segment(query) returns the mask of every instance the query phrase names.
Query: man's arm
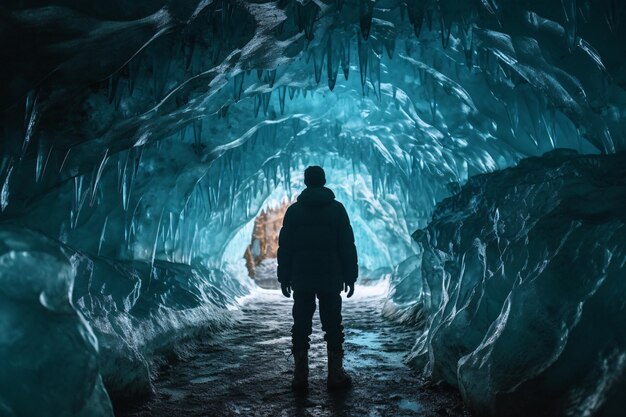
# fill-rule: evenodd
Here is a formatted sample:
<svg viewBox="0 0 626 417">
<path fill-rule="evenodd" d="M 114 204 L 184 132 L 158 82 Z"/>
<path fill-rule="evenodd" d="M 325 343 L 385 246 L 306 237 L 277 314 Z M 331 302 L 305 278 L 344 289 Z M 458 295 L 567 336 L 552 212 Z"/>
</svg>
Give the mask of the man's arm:
<svg viewBox="0 0 626 417">
<path fill-rule="evenodd" d="M 279 234 L 279 245 L 277 253 L 277 258 L 278 266 L 277 270 L 278 280 L 281 284 L 281 287 L 291 287 L 291 274 L 293 244 L 293 240 L 292 235 L 293 233 L 291 221 L 290 209 L 288 209 L 285 214 L 282 227 Z"/>
<path fill-rule="evenodd" d="M 340 209 L 338 227 L 338 245 L 344 279 L 345 284 L 349 286 L 353 286 L 358 276 L 358 260 L 353 231 L 348 215 L 343 205 L 340 205 Z"/>
</svg>

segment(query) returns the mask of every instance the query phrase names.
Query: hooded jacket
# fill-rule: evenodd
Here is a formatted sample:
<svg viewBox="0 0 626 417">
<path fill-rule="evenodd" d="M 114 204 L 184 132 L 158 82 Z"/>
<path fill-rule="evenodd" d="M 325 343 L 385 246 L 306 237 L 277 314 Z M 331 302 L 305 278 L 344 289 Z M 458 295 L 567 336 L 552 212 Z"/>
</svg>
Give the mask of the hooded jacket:
<svg viewBox="0 0 626 417">
<path fill-rule="evenodd" d="M 341 291 L 344 283 L 353 284 L 358 276 L 358 261 L 353 232 L 347 213 L 343 205 L 335 199 L 334 193 L 327 187 L 308 187 L 299 196 L 296 202 L 288 208 L 283 220 L 283 225 L 279 235 L 278 264 L 278 279 L 281 284 L 291 286 L 294 291 L 328 292 L 333 291 Z"/>
</svg>

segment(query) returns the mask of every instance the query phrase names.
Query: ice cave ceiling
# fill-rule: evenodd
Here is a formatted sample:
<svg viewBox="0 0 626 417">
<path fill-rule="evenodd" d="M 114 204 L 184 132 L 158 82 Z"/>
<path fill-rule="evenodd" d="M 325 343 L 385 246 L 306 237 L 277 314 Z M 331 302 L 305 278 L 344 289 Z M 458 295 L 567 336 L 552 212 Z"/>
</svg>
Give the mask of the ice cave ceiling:
<svg viewBox="0 0 626 417">
<path fill-rule="evenodd" d="M 330 183 L 353 202 L 350 209 L 359 219 L 358 235 L 376 240 L 387 215 L 399 220 L 397 228 L 376 245 L 384 248 L 391 237 L 406 244 L 396 255 L 365 253 L 365 265 L 373 268 L 399 262 L 411 251 L 408 233 L 425 224 L 436 202 L 470 175 L 509 166 L 524 156 L 540 154 L 555 147 L 570 147 L 583 152 L 613 152 L 625 147 L 624 119 L 623 6 L 621 2 L 556 1 L 389 1 L 290 1 L 54 2 L 23 1 L 3 6 L 2 45 L 8 65 L 2 66 L 2 218 L 18 218 L 54 237 L 90 251 L 123 258 L 188 260 L 196 256 L 221 256 L 234 231 L 249 221 L 278 186 L 291 195 L 293 185 L 301 185 L 301 167 L 313 162 L 334 166 Z M 355 186 L 345 187 L 345 176 L 360 178 Z M 180 240 L 173 230 L 181 225 Z M 52 200 L 58 209 L 48 212 Z"/>
<path fill-rule="evenodd" d="M 40 235 L 58 242 L 78 272 L 73 301 L 94 327 L 104 352 L 121 350 L 103 327 L 97 324 L 102 311 L 124 312 L 145 296 L 140 312 L 149 311 L 148 304 L 225 305 L 224 299 L 245 292 L 245 283 L 224 278 L 223 264 L 242 263 L 254 218 L 264 206 L 295 196 L 303 186 L 302 169 L 311 163 L 325 166 L 330 185 L 351 214 L 363 272 L 397 265 L 421 250 L 410 234 L 427 226 L 437 203 L 456 192 L 474 175 L 511 167 L 527 156 L 537 156 L 556 148 L 571 148 L 583 154 L 611 154 L 626 150 L 626 3 L 619 0 L 304 0 L 248 1 L 236 0 L 56 1 L 22 0 L 0 4 L 0 80 L 0 222 L 40 232 L 37 238 L 8 231 L 0 237 L 6 245 L 24 238 L 40 249 L 53 245 Z M 148 376 L 140 371 L 121 381 L 114 378 L 114 360 L 101 370 L 110 395 Z M 185 283 L 139 295 L 142 279 L 189 276 Z M 78 278 L 87 275 L 101 278 L 102 293 L 115 293 L 96 302 L 96 291 Z M 166 316 L 177 329 L 192 328 L 198 315 Z M 10 259 L 15 272 L 32 267 L 32 261 Z M 180 285 L 194 297 L 180 301 L 173 289 Z M 103 277 L 112 271 L 124 277 L 113 284 Z M 123 347 L 148 342 L 126 338 Z M 224 281 L 227 288 L 215 289 L 214 283 Z"/>
</svg>

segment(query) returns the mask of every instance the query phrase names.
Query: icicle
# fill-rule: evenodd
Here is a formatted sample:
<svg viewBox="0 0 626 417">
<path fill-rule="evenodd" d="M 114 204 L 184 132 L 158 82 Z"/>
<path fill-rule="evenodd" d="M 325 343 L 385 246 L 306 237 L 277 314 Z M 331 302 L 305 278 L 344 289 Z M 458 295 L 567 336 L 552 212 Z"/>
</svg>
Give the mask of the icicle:
<svg viewBox="0 0 626 417">
<path fill-rule="evenodd" d="M 262 101 L 264 113 L 265 117 L 266 115 L 267 117 L 269 105 L 272 93 L 271 89 L 269 92 L 263 93 L 262 94 Z"/>
<path fill-rule="evenodd" d="M 9 167 L 0 192 L 0 208 L 3 212 L 9 204 L 10 193 L 9 186 L 13 169 L 12 162 L 9 162 L 10 166 Z"/>
<path fill-rule="evenodd" d="M 105 233 L 108 221 L 108 216 L 106 216 L 101 232 L 98 248 L 97 255 L 100 256 L 101 251 L 103 243 L 105 239 Z"/>
<path fill-rule="evenodd" d="M 413 26 L 416 37 L 419 38 L 421 30 L 423 23 L 425 12 L 425 6 L 422 0 L 408 0 L 406 4 L 407 6 L 407 12 L 409 19 L 409 21 Z"/>
<path fill-rule="evenodd" d="M 310 1 L 303 5 L 298 3 L 296 11 L 297 14 L 296 17 L 299 29 L 305 33 L 305 38 L 309 41 L 313 39 L 314 35 L 313 27 L 318 13 L 320 9 L 314 1 Z"/>
<path fill-rule="evenodd" d="M 70 226 L 73 230 L 77 225 L 78 220 L 88 193 L 87 192 L 83 193 L 84 176 L 74 177 L 74 191 L 71 210 L 70 215 Z"/>
<path fill-rule="evenodd" d="M 619 24 L 618 17 L 619 13 L 616 7 L 617 0 L 609 0 L 608 2 L 607 9 L 605 13 L 605 17 L 608 27 L 611 32 L 614 32 Z"/>
<path fill-rule="evenodd" d="M 128 207 L 130 203 L 130 197 L 132 193 L 133 189 L 133 181 L 132 177 L 129 179 L 125 180 L 123 185 L 122 186 L 122 207 L 126 212 L 128 209 Z"/>
<path fill-rule="evenodd" d="M 334 88 L 336 81 L 339 64 L 340 58 L 337 53 L 333 50 L 332 43 L 332 34 L 328 36 L 327 57 L 327 72 L 329 89 L 332 91 Z"/>
<path fill-rule="evenodd" d="M 289 86 L 288 89 L 288 93 L 290 101 L 291 100 L 293 100 L 293 99 L 296 94 L 298 90 L 297 88 Z"/>
<path fill-rule="evenodd" d="M 610 131 L 608 128 L 604 128 L 603 132 L 601 137 L 602 149 L 605 153 L 611 154 L 616 152 L 615 143 L 613 139 Z"/>
<path fill-rule="evenodd" d="M 287 89 L 288 88 L 284 86 L 280 86 L 278 90 L 279 94 L 279 99 L 280 109 L 281 115 L 284 115 L 285 101 Z"/>
<path fill-rule="evenodd" d="M 170 239 L 172 239 L 175 243 L 175 238 L 178 227 L 178 221 L 180 217 L 181 216 L 175 217 L 173 212 L 169 212 L 169 233 Z"/>
<path fill-rule="evenodd" d="M 321 75 L 324 59 L 324 52 L 321 48 L 317 48 L 313 53 L 314 74 L 316 83 L 319 84 L 319 83 L 321 79 Z"/>
<path fill-rule="evenodd" d="M 577 0 L 561 0 L 561 2 L 565 16 L 566 25 L 565 25 L 568 48 L 571 53 L 577 45 Z"/>
<path fill-rule="evenodd" d="M 45 172 L 50 156 L 54 147 L 48 145 L 47 140 L 41 139 L 39 143 L 36 161 L 36 169 L 35 178 L 36 182 L 40 182 Z"/>
<path fill-rule="evenodd" d="M 203 127 L 202 119 L 197 119 L 193 121 L 193 129 L 194 143 L 193 148 L 196 153 L 196 154 L 201 155 L 203 147 L 202 144 L 202 125 Z"/>
<path fill-rule="evenodd" d="M 128 158 L 127 159 L 128 152 L 123 152 L 120 154 L 118 154 L 117 159 L 117 173 L 116 171 L 117 189 L 118 193 L 121 193 L 122 187 L 122 182 L 124 178 L 124 175 Z M 122 156 L 120 155 L 126 155 L 125 161 L 126 162 L 122 163 Z"/>
<path fill-rule="evenodd" d="M 376 42 L 375 45 L 371 52 L 370 61 L 369 68 L 370 66 L 370 79 L 372 83 L 376 97 L 380 100 L 381 98 L 381 82 L 380 78 L 381 72 L 380 70 L 381 66 L 381 56 L 382 52 L 380 43 Z"/>
<path fill-rule="evenodd" d="M 143 152 L 143 147 L 134 147 L 133 150 L 136 150 L 136 156 L 134 157 L 135 167 L 133 173 L 133 178 L 135 178 L 139 170 L 140 164 L 142 158 Z"/>
<path fill-rule="evenodd" d="M 374 5 L 374 0 L 360 0 L 360 26 L 361 34 L 364 40 L 367 40 L 369 36 L 371 28 L 373 15 Z"/>
<path fill-rule="evenodd" d="M 274 85 L 276 77 L 277 70 L 275 69 L 271 69 L 273 70 L 267 70 L 266 73 L 265 82 L 269 83 L 268 84 L 271 89 Z"/>
<path fill-rule="evenodd" d="M 361 79 L 361 83 L 363 90 L 364 95 L 365 93 L 365 87 L 367 76 L 367 71 L 369 50 L 369 46 L 367 42 L 361 40 L 360 36 L 358 39 L 358 49 L 360 72 Z"/>
<path fill-rule="evenodd" d="M 427 23 L 428 31 L 431 32 L 432 32 L 433 24 L 433 11 L 430 9 L 429 9 L 425 11 L 425 15 Z"/>
<path fill-rule="evenodd" d="M 134 174 L 128 174 L 128 169 L 133 169 L 134 165 L 127 167 L 127 161 L 124 168 L 122 183 L 122 201 L 123 211 L 127 211 L 129 206 L 132 189 Z"/>
<path fill-rule="evenodd" d="M 107 148 L 104 154 L 97 170 L 94 177 L 93 176 L 91 191 L 90 206 L 94 206 L 93 205 L 95 201 L 95 197 L 97 193 L 99 182 L 107 162 L 109 158 L 108 153 L 109 149 Z"/>
<path fill-rule="evenodd" d="M 341 46 L 341 65 L 345 80 L 347 80 L 349 75 L 350 65 L 350 43 L 351 45 L 350 38 L 346 40 L 342 39 Z"/>
<path fill-rule="evenodd" d="M 36 91 L 32 90 L 27 94 L 26 100 L 25 111 L 25 129 L 24 140 L 22 150 L 22 155 L 24 155 L 29 144 L 33 136 L 36 125 L 39 118 L 39 114 L 37 102 L 38 102 L 38 95 Z"/>
<path fill-rule="evenodd" d="M 61 173 L 64 167 L 69 155 L 72 148 L 68 148 L 66 152 L 59 168 L 58 172 Z"/>
<path fill-rule="evenodd" d="M 447 16 L 447 15 L 442 9 L 440 12 L 441 38 L 442 42 L 442 46 L 444 49 L 448 46 L 451 33 L 451 29 L 452 21 L 451 16 Z"/>
<path fill-rule="evenodd" d="M 392 59 L 395 51 L 395 36 L 393 36 L 389 38 L 384 38 L 383 41 L 387 55 L 389 59 Z"/>
<path fill-rule="evenodd" d="M 76 208 L 78 207 L 81 198 L 82 192 L 83 178 L 84 177 L 80 176 L 74 178 L 74 184 L 73 191 L 74 189 L 73 198 L 73 207 Z"/>
<path fill-rule="evenodd" d="M 473 67 L 473 24 L 470 22 L 466 22 L 464 17 L 462 19 L 460 30 L 461 45 L 462 45 L 465 56 L 467 66 L 470 71 Z"/>
<path fill-rule="evenodd" d="M 164 209 L 162 209 L 161 212 L 158 222 L 157 227 L 156 234 L 151 254 L 150 269 L 150 274 L 149 278 L 148 287 L 149 288 L 151 283 L 154 271 L 154 265 L 156 257 L 156 252 L 158 244 L 158 240 L 159 232 L 161 225 Z"/>
<path fill-rule="evenodd" d="M 241 95 L 243 90 L 244 77 L 245 77 L 243 70 L 235 75 L 233 79 L 234 83 L 234 98 L 235 102 L 237 102 L 241 99 Z"/>
</svg>

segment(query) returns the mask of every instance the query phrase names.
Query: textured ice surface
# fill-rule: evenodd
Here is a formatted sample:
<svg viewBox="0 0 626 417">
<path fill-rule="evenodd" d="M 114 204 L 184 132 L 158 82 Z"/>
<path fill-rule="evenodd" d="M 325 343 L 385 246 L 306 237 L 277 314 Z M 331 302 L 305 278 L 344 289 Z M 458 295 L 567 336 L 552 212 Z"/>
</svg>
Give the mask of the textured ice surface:
<svg viewBox="0 0 626 417">
<path fill-rule="evenodd" d="M 100 363 L 102 376 L 110 394 L 116 397 L 134 397 L 151 394 L 150 376 L 153 358 L 181 341 L 189 342 L 230 323 L 228 309 L 236 304 L 236 297 L 247 293 L 249 284 L 220 269 L 209 268 L 200 264 L 177 264 L 156 260 L 152 266 L 148 262 L 115 260 L 99 257 L 92 258 L 76 252 L 71 258 L 77 273 L 72 295 L 75 305 L 92 325 L 100 345 Z M 182 355 L 188 346 L 181 344 L 177 352 Z"/>
<path fill-rule="evenodd" d="M 0 386 L 0 415 L 10 417 L 43 415 L 97 417 L 113 416 L 110 401 L 101 379 L 98 362 L 98 342 L 90 326 L 72 304 L 70 297 L 76 272 L 67 254 L 54 242 L 39 235 L 18 228 L 2 227 L 0 231 Z"/>
<path fill-rule="evenodd" d="M 0 230 L 0 302 L 0 348 L 1 352 L 0 403 L 8 415 L 111 415 L 109 398 L 102 384 L 103 380 L 111 397 L 137 397 L 151 394 L 151 376 L 153 360 L 179 341 L 187 342 L 176 349 L 181 355 L 192 341 L 230 323 L 228 309 L 236 304 L 236 297 L 247 293 L 249 284 L 234 278 L 223 270 L 211 268 L 198 264 L 190 265 L 165 262 L 122 261 L 87 255 L 27 229 L 3 226 Z M 33 393 L 41 397 L 41 401 L 32 401 Z"/>
<path fill-rule="evenodd" d="M 184 0 L 175 2 L 87 2 L 41 7 L 29 2 L 4 6 L 0 37 L 11 65 L 2 67 L 2 154 L 0 174 L 3 216 L 35 228 L 83 250 L 121 259 L 162 260 L 188 263 L 195 258 L 221 260 L 229 241 L 251 220 L 278 187 L 291 197 L 303 183 L 297 174 L 308 162 L 334 166 L 331 186 L 345 186 L 339 198 L 355 201 L 350 209 L 364 266 L 370 269 L 396 264 L 417 251 L 407 233 L 427 223 L 435 203 L 472 175 L 510 166 L 523 156 L 539 154 L 555 147 L 572 147 L 584 152 L 611 151 L 624 148 L 624 69 L 619 47 L 625 33 L 622 2 L 564 2 L 385 1 L 355 3 L 339 1 L 293 1 L 265 2 Z"/>
<path fill-rule="evenodd" d="M 424 317 L 423 304 L 423 284 L 421 271 L 422 259 L 422 254 L 421 252 L 408 258 L 393 268 L 390 274 L 390 290 L 385 304 L 383 308 L 383 315 L 389 318 L 407 323 L 411 323 L 417 325 L 423 324 Z"/>
<path fill-rule="evenodd" d="M 506 168 L 525 156 L 538 155 L 556 147 L 569 147 L 584 153 L 612 152 L 626 148 L 624 40 L 626 3 L 619 1 L 480 1 L 388 0 L 368 1 L 316 0 L 244 1 L 240 0 L 58 1 L 51 5 L 29 0 L 0 5 L 0 54 L 9 65 L 0 65 L 0 222 L 35 230 L 74 249 L 77 269 L 74 303 L 90 322 L 101 344 L 103 377 L 111 393 L 148 386 L 147 360 L 155 349 L 202 328 L 224 303 L 217 287 L 231 300 L 244 286 L 224 265 L 240 260 L 252 220 L 264 205 L 294 197 L 302 186 L 301 171 L 309 163 L 326 167 L 330 185 L 351 214 L 363 275 L 393 269 L 395 306 L 388 304 L 388 313 L 412 305 L 411 318 L 419 322 L 422 306 L 408 295 L 420 286 L 410 271 L 422 255 L 409 233 L 426 226 L 437 202 L 455 192 L 473 175 Z"/>
<path fill-rule="evenodd" d="M 414 235 L 424 248 L 421 272 L 423 303 L 428 319 L 425 332 L 420 336 L 412 354 L 412 363 L 426 368 L 433 378 L 457 385 L 471 409 L 481 415 L 619 415 L 625 404 L 623 394 L 626 381 L 626 303 L 626 153 L 610 156 L 580 156 L 570 151 L 558 150 L 541 157 L 522 160 L 517 167 L 471 178 L 461 192 L 438 205 L 431 224 Z"/>
</svg>

